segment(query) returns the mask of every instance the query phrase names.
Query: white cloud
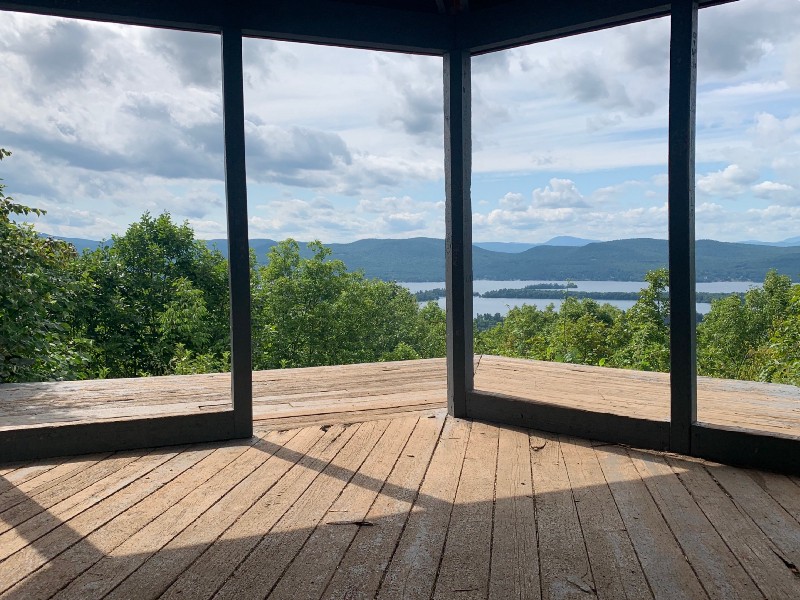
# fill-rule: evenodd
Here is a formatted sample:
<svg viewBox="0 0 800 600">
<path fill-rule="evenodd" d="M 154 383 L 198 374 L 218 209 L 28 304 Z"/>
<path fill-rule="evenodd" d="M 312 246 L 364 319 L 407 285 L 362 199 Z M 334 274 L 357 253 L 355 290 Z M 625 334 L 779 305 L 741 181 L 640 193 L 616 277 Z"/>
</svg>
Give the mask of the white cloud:
<svg viewBox="0 0 800 600">
<path fill-rule="evenodd" d="M 709 202 L 703 202 L 696 206 L 696 214 L 700 220 L 711 219 L 716 219 L 725 214 L 725 210 L 723 206 L 717 203 Z"/>
<path fill-rule="evenodd" d="M 420 236 L 443 237 L 444 207 L 442 202 L 424 202 L 408 197 L 388 197 L 377 199 L 363 199 L 352 206 L 339 201 L 333 201 L 321 196 L 310 200 L 297 198 L 265 200 L 254 208 L 249 219 L 251 237 L 266 237 L 274 239 L 289 237 L 302 240 L 320 239 L 324 241 L 382 237 L 403 237 Z"/>
<path fill-rule="evenodd" d="M 540 207 L 586 207 L 588 205 L 583 196 L 578 190 L 575 184 L 572 180 L 566 179 L 552 178 L 549 183 L 545 188 L 537 188 L 532 192 L 533 206 Z"/>
<path fill-rule="evenodd" d="M 503 208 L 512 211 L 524 210 L 526 208 L 523 195 L 519 193 L 509 192 L 500 199 L 498 203 Z"/>
<path fill-rule="evenodd" d="M 800 200 L 798 192 L 793 186 L 783 183 L 768 181 L 764 181 L 753 186 L 752 189 L 757 197 L 762 198 L 775 200 L 795 198 L 794 199 Z"/>
<path fill-rule="evenodd" d="M 784 72 L 787 83 L 794 87 L 800 87 L 800 36 L 797 36 L 791 44 L 789 50 Z"/>
<path fill-rule="evenodd" d="M 486 213 L 476 212 L 473 216 L 475 235 L 483 239 L 501 239 L 505 241 L 515 241 L 532 242 L 543 241 L 555 235 L 575 235 L 607 240 L 634 237 L 666 237 L 667 221 L 667 212 L 666 203 L 617 211 L 609 210 L 583 210 L 574 207 L 552 208 L 536 208 L 532 206 L 523 211 L 496 209 Z"/>
<path fill-rule="evenodd" d="M 84 226 L 87 232 L 117 233 L 144 210 L 169 210 L 177 220 L 187 219 L 206 234 L 224 233 L 219 36 L 3 13 L 0 22 L 0 76 L 8 82 L 0 108 L 0 143 L 16 152 L 1 168 L 11 191 L 32 204 L 54 209 L 39 225 L 64 234 Z M 669 21 L 661 19 L 477 57 L 473 64 L 474 171 L 481 184 L 475 224 L 483 239 L 547 239 L 546 233 L 601 238 L 664 234 L 667 223 L 662 210 L 666 184 Z M 443 173 L 441 59 L 248 39 L 244 46 L 251 208 L 274 198 L 269 209 L 252 209 L 254 236 L 269 231 L 330 241 L 380 235 L 442 235 L 442 186 Z M 779 212 L 746 214 L 766 203 L 795 207 L 800 183 L 800 8 L 796 0 L 744 0 L 700 11 L 697 171 L 698 215 L 718 221 L 714 235 L 737 239 L 765 236 Z M 797 218 L 783 212 L 779 226 L 797 230 Z M 737 212 L 720 210 L 725 198 L 737 198 Z M 627 206 L 638 197 L 642 206 L 614 212 L 611 207 Z M 531 195 L 505 191 L 531 189 Z"/>
<path fill-rule="evenodd" d="M 750 185 L 758 179 L 758 172 L 752 169 L 744 168 L 736 164 L 733 164 L 720 171 L 712 172 L 697 179 L 697 189 L 703 193 L 708 195 L 729 198 L 740 195 L 748 191 Z"/>
</svg>

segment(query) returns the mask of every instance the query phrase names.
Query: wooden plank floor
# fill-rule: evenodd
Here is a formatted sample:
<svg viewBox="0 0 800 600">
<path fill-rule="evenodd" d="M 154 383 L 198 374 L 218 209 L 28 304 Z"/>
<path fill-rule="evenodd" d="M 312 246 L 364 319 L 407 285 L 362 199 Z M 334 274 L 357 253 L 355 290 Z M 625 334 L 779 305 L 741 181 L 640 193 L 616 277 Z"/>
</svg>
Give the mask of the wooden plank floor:
<svg viewBox="0 0 800 600">
<path fill-rule="evenodd" d="M 494 356 L 480 356 L 475 375 L 475 389 L 501 393 L 526 399 L 595 411 L 655 420 L 669 421 L 670 391 L 669 374 L 507 358 Z M 796 386 L 698 377 L 698 421 L 712 425 L 763 432 L 800 439 L 800 389 Z"/>
<path fill-rule="evenodd" d="M 276 423 L 301 425 L 323 416 L 344 420 L 371 418 L 402 409 L 410 414 L 446 405 L 446 379 L 444 359 L 424 360 L 253 372 L 255 419 Z M 0 430 L 65 422 L 78 422 L 214 410 L 230 406 L 230 374 L 213 374 L 126 379 L 22 384 L 0 384 Z M 475 387 L 479 389 L 547 403 L 656 420 L 669 419 L 669 376 L 664 374 L 476 355 Z M 701 422 L 724 427 L 735 427 L 800 439 L 800 389 L 794 386 L 698 378 L 698 417 Z"/>
<path fill-rule="evenodd" d="M 301 427 L 258 426 L 252 440 L 0 465 L 0 599 L 274 598 L 279 599 L 521 599 L 652 598 L 665 599 L 800 599 L 800 482 L 790 477 L 538 432 L 450 418 L 440 408 L 412 415 L 400 410 L 352 424 L 319 420 Z"/>
</svg>

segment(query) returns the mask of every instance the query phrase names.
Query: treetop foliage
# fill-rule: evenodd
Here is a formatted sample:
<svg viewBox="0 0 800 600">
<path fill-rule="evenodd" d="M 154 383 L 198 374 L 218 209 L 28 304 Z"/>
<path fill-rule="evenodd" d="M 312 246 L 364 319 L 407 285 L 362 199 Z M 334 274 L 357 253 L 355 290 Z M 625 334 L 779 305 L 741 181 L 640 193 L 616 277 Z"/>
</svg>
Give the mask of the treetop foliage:
<svg viewBox="0 0 800 600">
<path fill-rule="evenodd" d="M 230 360 L 228 265 L 222 254 L 197 240 L 189 223 L 176 224 L 167 212 L 154 216 L 147 212 L 122 235 L 112 236 L 112 243 L 78 255 L 69 243 L 39 236 L 30 224 L 17 222 L 14 217 L 41 216 L 45 211 L 15 203 L 0 184 L 0 382 L 201 373 L 229 370 Z M 434 302 L 423 305 L 402 285 L 366 277 L 363 271 L 349 271 L 344 261 L 331 257 L 331 249 L 314 240 L 303 254 L 297 241 L 289 239 L 272 246 L 263 265 L 251 254 L 253 369 L 283 368 L 436 357 L 445 356 L 446 323 L 444 311 Z M 662 268 L 649 271 L 637 301 L 627 312 L 588 298 L 567 295 L 559 310 L 525 305 L 510 309 L 506 317 L 483 315 L 475 321 L 475 352 L 525 358 L 658 371 L 669 370 L 669 326 L 668 271 Z M 698 372 L 717 377 L 800 384 L 800 285 L 793 285 L 789 277 L 770 270 L 762 287 L 712 301 L 711 311 L 698 326 Z M 0 147 L 0 161 L 11 154 Z"/>
</svg>

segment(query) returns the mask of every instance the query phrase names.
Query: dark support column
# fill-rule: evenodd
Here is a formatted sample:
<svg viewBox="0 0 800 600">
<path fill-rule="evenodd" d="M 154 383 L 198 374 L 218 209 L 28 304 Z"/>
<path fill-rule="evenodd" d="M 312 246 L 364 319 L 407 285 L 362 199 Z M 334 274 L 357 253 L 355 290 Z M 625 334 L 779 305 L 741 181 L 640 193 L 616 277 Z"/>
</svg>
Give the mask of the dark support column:
<svg viewBox="0 0 800 600">
<path fill-rule="evenodd" d="M 444 121 L 446 208 L 446 279 L 448 408 L 449 414 L 458 417 L 466 417 L 466 394 L 473 389 L 473 348 L 472 222 L 470 189 L 471 185 L 471 98 L 470 55 L 468 51 L 455 50 L 444 54 Z"/>
<path fill-rule="evenodd" d="M 250 282 L 245 151 L 242 48 L 241 29 L 234 27 L 224 27 L 222 33 L 222 59 L 226 197 L 229 261 L 229 275 L 231 314 L 231 384 L 235 422 L 234 426 L 236 437 L 250 437 L 252 433 L 252 383 Z"/>
<path fill-rule="evenodd" d="M 669 196 L 668 200 L 670 289 L 671 413 L 670 446 L 672 451 L 687 454 L 691 453 L 691 426 L 696 420 L 697 389 L 696 372 L 695 316 L 696 312 L 695 296 L 695 119 L 698 0 L 672 1 L 671 16 L 669 118 Z"/>
</svg>

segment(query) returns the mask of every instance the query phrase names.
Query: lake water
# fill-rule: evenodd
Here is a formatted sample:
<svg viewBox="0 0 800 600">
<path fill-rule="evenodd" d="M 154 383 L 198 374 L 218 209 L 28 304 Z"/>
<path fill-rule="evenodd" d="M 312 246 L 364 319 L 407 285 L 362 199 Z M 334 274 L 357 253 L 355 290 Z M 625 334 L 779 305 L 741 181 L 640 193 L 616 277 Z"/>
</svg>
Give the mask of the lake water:
<svg viewBox="0 0 800 600">
<path fill-rule="evenodd" d="M 489 313 L 505 315 L 510 308 L 525 304 L 534 305 L 541 309 L 553 303 L 557 310 L 563 301 L 562 291 L 555 291 L 553 299 L 497 298 L 473 297 L 474 315 Z M 625 292 L 637 292 L 649 285 L 645 282 L 599 281 L 572 281 L 577 287 L 568 291 Z M 565 284 L 565 281 L 547 281 L 541 280 L 519 281 L 475 280 L 473 284 L 474 291 L 480 293 L 500 289 L 522 288 L 528 285 L 542 283 L 556 283 Z M 753 287 L 757 287 L 761 284 L 754 282 L 712 282 L 696 284 L 697 291 L 720 293 L 744 292 Z M 445 287 L 445 282 L 397 282 L 414 293 L 419 291 Z M 614 300 L 602 301 L 627 311 L 635 301 Z M 710 303 L 697 303 L 697 312 L 704 314 L 710 312 Z M 441 307 L 445 308 L 445 298 L 440 298 L 438 302 Z"/>
</svg>

